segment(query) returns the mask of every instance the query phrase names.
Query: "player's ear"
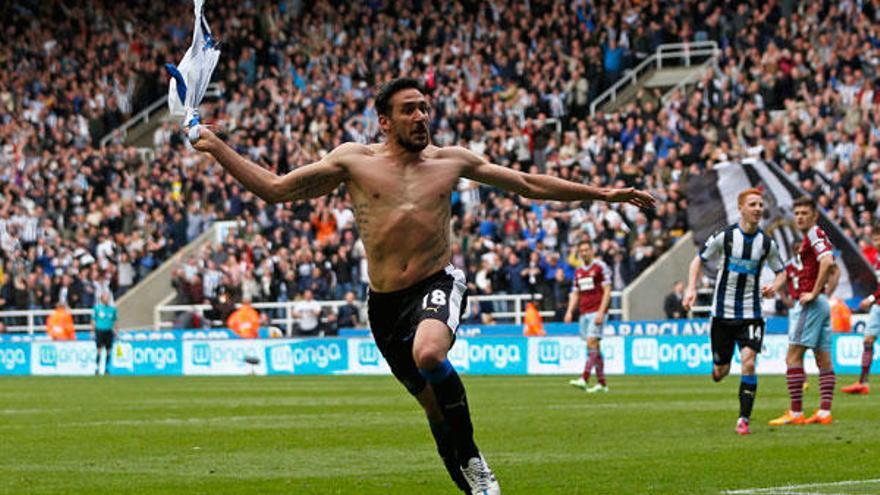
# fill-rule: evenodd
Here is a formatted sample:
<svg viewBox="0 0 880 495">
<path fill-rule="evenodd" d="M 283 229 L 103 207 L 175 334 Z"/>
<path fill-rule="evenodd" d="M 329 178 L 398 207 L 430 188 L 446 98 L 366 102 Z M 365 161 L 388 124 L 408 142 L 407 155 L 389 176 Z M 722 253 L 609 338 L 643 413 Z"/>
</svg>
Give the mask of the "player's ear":
<svg viewBox="0 0 880 495">
<path fill-rule="evenodd" d="M 387 134 L 390 127 L 390 120 L 388 116 L 387 115 L 379 114 L 378 119 L 380 127 L 383 132 L 383 133 Z"/>
</svg>

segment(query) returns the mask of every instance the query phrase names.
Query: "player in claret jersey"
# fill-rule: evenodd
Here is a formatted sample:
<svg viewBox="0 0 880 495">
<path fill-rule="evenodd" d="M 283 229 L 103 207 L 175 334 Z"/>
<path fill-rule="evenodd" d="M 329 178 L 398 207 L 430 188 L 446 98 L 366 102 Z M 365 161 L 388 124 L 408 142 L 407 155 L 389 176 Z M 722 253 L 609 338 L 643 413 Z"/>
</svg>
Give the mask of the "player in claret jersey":
<svg viewBox="0 0 880 495">
<path fill-rule="evenodd" d="M 571 385 L 584 389 L 587 393 L 607 392 L 608 388 L 604 377 L 604 362 L 600 347 L 603 326 L 611 295 L 611 273 L 609 267 L 600 259 L 595 258 L 594 247 L 589 239 L 583 239 L 578 246 L 578 254 L 583 264 L 575 271 L 574 280 L 564 321 L 569 324 L 572 320 L 575 307 L 579 308 L 579 316 L 580 333 L 587 341 L 588 357 L 581 377 L 570 381 Z M 597 385 L 588 388 L 588 384 L 592 368 L 596 370 Z"/>
<path fill-rule="evenodd" d="M 861 374 L 858 381 L 842 389 L 843 393 L 867 395 L 869 392 L 868 380 L 873 359 L 874 344 L 877 336 L 880 335 L 880 286 L 879 284 L 875 293 L 863 300 L 860 304 L 860 308 L 864 311 L 869 310 L 869 314 L 867 324 L 865 331 Z M 872 242 L 876 248 L 880 249 L 880 225 L 875 225 L 872 235 Z M 874 268 L 876 270 L 880 270 L 880 258 L 879 256 Z"/>
<path fill-rule="evenodd" d="M 772 426 L 807 424 L 828 424 L 832 423 L 831 408 L 835 378 L 831 357 L 831 338 L 830 305 L 824 291 L 835 269 L 834 264 L 833 247 L 824 231 L 816 225 L 818 215 L 813 199 L 801 196 L 794 203 L 795 224 L 804 237 L 795 260 L 789 264 L 786 274 L 795 304 L 789 313 L 789 346 L 786 359 L 787 367 L 787 383 L 791 401 L 790 411 L 768 423 Z M 805 418 L 802 411 L 803 385 L 806 379 L 803 363 L 803 357 L 807 349 L 812 349 L 819 369 L 820 397 L 820 408 L 809 418 Z"/>
</svg>

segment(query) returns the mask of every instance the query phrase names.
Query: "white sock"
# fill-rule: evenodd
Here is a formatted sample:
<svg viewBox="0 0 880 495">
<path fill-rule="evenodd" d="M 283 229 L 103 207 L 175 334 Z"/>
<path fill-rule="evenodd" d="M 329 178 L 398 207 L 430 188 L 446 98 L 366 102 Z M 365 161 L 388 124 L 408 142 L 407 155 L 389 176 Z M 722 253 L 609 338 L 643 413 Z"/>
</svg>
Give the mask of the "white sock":
<svg viewBox="0 0 880 495">
<path fill-rule="evenodd" d="M 831 415 L 831 411 L 830 410 L 826 410 L 820 409 L 817 414 L 818 414 L 818 417 L 823 418 L 827 417 Z"/>
</svg>

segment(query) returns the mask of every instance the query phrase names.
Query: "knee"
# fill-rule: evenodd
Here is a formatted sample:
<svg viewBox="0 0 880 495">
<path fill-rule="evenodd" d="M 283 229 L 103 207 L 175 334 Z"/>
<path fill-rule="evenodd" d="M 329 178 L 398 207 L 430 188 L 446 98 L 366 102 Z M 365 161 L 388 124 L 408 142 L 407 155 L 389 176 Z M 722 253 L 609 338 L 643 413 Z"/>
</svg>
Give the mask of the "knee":
<svg viewBox="0 0 880 495">
<path fill-rule="evenodd" d="M 446 360 L 446 351 L 438 347 L 427 345 L 413 350 L 413 357 L 417 368 L 424 370 L 432 370 L 434 369 Z"/>
</svg>

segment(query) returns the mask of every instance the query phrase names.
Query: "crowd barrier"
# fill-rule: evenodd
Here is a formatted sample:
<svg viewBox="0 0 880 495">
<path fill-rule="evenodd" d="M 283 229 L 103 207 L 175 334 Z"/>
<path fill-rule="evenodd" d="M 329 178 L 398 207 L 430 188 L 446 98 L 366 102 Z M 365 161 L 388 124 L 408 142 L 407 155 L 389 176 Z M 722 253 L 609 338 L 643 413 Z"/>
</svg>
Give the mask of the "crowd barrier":
<svg viewBox="0 0 880 495">
<path fill-rule="evenodd" d="M 710 336 L 710 321 L 706 319 L 679 319 L 673 320 L 628 321 L 611 321 L 606 324 L 603 331 L 605 337 L 620 336 L 630 337 L 637 336 Z M 206 329 L 146 330 L 121 332 L 118 338 L 125 341 L 239 339 L 235 333 L 225 328 Z M 458 332 L 461 337 L 508 337 L 521 336 L 523 332 L 523 325 L 508 324 L 490 325 L 473 325 L 463 324 Z M 18 333 L 0 334 L 0 343 L 19 343 L 49 341 L 50 339 L 44 332 L 34 334 Z M 578 336 L 578 325 L 553 322 L 548 322 L 543 325 L 548 336 L 557 337 Z M 767 320 L 766 335 L 785 335 L 787 331 L 788 319 L 783 317 L 768 317 Z M 340 337 L 357 338 L 372 338 L 368 328 L 343 328 L 339 330 Z M 864 333 L 868 315 L 860 314 L 852 316 L 852 333 Z M 90 332 L 77 332 L 77 340 L 88 340 L 92 338 Z M 260 338 L 270 338 L 270 332 L 268 328 L 260 328 Z"/>
<path fill-rule="evenodd" d="M 119 340 L 113 346 L 110 373 L 116 375 L 265 375 L 390 374 L 389 368 L 370 338 L 311 338 L 307 339 Z M 581 373 L 586 356 L 585 343 L 579 337 L 461 337 L 449 352 L 449 359 L 462 374 L 485 375 L 575 375 Z M 706 336 L 613 336 L 603 339 L 606 374 L 653 375 L 709 374 L 712 362 L 711 346 Z M 96 349 L 92 341 L 50 342 L 0 342 L 0 375 L 91 375 L 95 373 Z M 834 335 L 832 355 L 837 373 L 859 373 L 863 343 L 861 335 Z M 767 335 L 758 362 L 758 374 L 781 374 L 785 373 L 786 336 Z M 809 353 L 806 361 L 808 374 L 817 372 Z M 736 358 L 732 366 L 734 374 L 740 370 Z M 874 358 L 880 360 L 879 345 Z"/>
</svg>

